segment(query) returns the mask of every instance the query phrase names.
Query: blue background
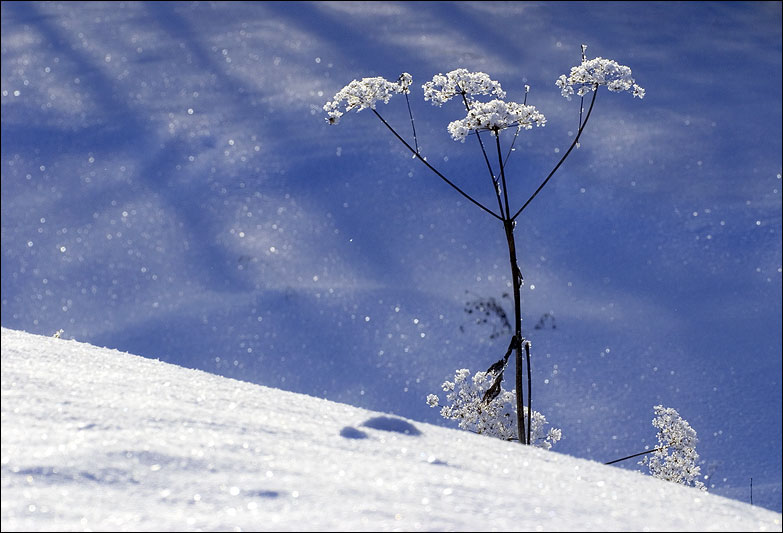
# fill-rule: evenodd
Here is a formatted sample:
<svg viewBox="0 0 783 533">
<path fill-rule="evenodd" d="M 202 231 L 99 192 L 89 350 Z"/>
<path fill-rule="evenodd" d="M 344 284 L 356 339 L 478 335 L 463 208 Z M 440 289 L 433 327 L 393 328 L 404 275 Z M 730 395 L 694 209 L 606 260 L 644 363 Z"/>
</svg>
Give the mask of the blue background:
<svg viewBox="0 0 783 533">
<path fill-rule="evenodd" d="M 479 297 L 503 300 L 509 275 L 502 225 L 456 195 L 410 155 L 369 111 L 346 115 L 338 126 L 327 126 L 321 106 L 353 78 L 411 73 L 418 140 L 429 161 L 488 206 L 495 202 L 476 142 L 454 143 L 444 128 L 464 115 L 457 104 L 436 108 L 422 100 L 420 86 L 435 74 L 461 67 L 486 72 L 519 102 L 528 83 L 530 100 L 549 119 L 546 127 L 522 132 L 508 167 L 512 204 L 521 205 L 568 147 L 578 124 L 578 100 L 565 101 L 553 81 L 580 60 L 580 44 L 587 43 L 587 57 L 604 56 L 629 66 L 648 94 L 643 101 L 602 89 L 579 149 L 520 218 L 516 236 L 526 285 L 523 300 L 524 327 L 533 344 L 534 407 L 565 435 L 555 451 L 606 462 L 656 444 L 652 405 L 674 407 L 695 429 L 710 491 L 747 502 L 752 476 L 754 504 L 781 511 L 781 3 L 390 2 L 350 3 L 2 2 L 2 326 L 76 339 L 231 377 L 447 425 L 424 400 L 458 369 L 484 370 L 503 354 L 508 338 L 489 339 L 493 325 L 475 325 L 464 311 L 466 301 Z M 378 110 L 404 135 L 410 127 L 404 100 L 399 96 Z M 533 327 L 546 312 L 555 316 L 557 329 Z M 640 469 L 630 460 L 618 467 Z"/>
</svg>

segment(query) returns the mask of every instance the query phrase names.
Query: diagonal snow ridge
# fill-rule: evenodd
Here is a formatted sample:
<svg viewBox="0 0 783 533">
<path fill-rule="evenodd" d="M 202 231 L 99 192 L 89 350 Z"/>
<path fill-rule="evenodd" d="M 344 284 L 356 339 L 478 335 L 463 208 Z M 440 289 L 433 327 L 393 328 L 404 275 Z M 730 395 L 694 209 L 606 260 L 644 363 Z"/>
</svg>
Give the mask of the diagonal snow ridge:
<svg viewBox="0 0 783 533">
<path fill-rule="evenodd" d="M 727 531 L 781 531 L 781 514 L 598 463 L 307 396 L 229 379 L 75 341 L 40 336 L 2 328 L 2 530 L 190 530 L 361 531 L 412 530 Z"/>
</svg>

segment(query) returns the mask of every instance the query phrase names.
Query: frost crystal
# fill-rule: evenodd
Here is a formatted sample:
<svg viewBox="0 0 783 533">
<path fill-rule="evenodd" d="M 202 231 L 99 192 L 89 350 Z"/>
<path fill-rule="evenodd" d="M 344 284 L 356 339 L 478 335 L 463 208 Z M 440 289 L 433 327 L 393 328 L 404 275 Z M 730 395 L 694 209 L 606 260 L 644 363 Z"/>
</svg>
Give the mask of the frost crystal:
<svg viewBox="0 0 783 533">
<path fill-rule="evenodd" d="M 432 80 L 423 85 L 425 101 L 431 101 L 433 105 L 440 106 L 456 95 L 474 96 L 479 95 L 494 95 L 499 98 L 505 98 L 506 94 L 502 89 L 500 83 L 490 79 L 488 75 L 482 72 L 470 72 L 465 69 L 456 69 L 444 75 L 440 74 L 434 76 Z"/>
<path fill-rule="evenodd" d="M 454 139 L 464 142 L 466 137 L 471 130 L 487 129 L 495 134 L 500 130 L 515 125 L 520 129 L 530 129 L 534 126 L 544 126 L 546 122 L 546 117 L 532 106 L 495 99 L 489 102 L 473 102 L 465 119 L 454 121 L 449 124 L 448 129 Z"/>
<path fill-rule="evenodd" d="M 407 73 L 403 73 L 396 82 L 391 82 L 381 77 L 364 78 L 360 80 L 354 80 L 335 95 L 332 101 L 327 102 L 323 107 L 328 116 L 327 121 L 331 124 L 337 124 L 344 112 L 339 109 L 342 103 L 345 102 L 345 113 L 354 109 L 358 111 L 368 108 L 375 109 L 376 102 L 381 101 L 387 104 L 393 94 L 408 94 L 413 77 Z"/>
<path fill-rule="evenodd" d="M 456 372 L 453 382 L 445 381 L 442 386 L 443 391 L 448 393 L 446 399 L 450 405 L 441 407 L 441 415 L 445 418 L 459 421 L 459 427 L 477 433 L 508 440 L 516 440 L 518 436 L 516 425 L 516 392 L 503 390 L 491 401 L 485 404 L 482 400 L 484 393 L 492 384 L 495 378 L 495 373 L 478 372 L 471 378 L 469 369 L 461 369 Z M 533 410 L 531 437 L 533 445 L 548 450 L 562 437 L 561 430 L 552 428 L 545 432 L 546 418 L 540 413 Z M 431 393 L 427 398 L 427 404 L 431 407 L 439 407 L 439 398 Z"/>
<path fill-rule="evenodd" d="M 706 486 L 698 480 L 700 473 L 700 467 L 696 465 L 700 455 L 695 451 L 695 446 L 698 441 L 696 431 L 692 429 L 688 422 L 682 418 L 676 410 L 659 405 L 654 407 L 655 417 L 652 422 L 653 426 L 658 428 L 658 442 L 657 451 L 651 456 L 646 457 L 638 463 L 648 466 L 652 476 L 688 486 L 694 486 L 706 492 Z"/>
<path fill-rule="evenodd" d="M 582 63 L 578 66 L 572 67 L 569 76 L 561 75 L 555 83 L 561 90 L 562 96 L 570 99 L 575 92 L 574 87 L 578 88 L 575 93 L 579 96 L 583 96 L 589 92 L 597 89 L 600 85 L 605 85 L 611 92 L 632 91 L 634 97 L 644 98 L 645 90 L 636 84 L 630 68 L 619 64 L 615 61 L 598 57 L 590 60 L 583 59 Z"/>
</svg>

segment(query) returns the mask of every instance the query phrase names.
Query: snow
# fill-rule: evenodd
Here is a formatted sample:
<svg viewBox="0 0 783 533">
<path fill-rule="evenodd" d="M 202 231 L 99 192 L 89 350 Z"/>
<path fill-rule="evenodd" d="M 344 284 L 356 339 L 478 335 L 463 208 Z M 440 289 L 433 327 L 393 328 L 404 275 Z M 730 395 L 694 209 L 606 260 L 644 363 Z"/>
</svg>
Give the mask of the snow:
<svg viewBox="0 0 783 533">
<path fill-rule="evenodd" d="M 781 531 L 781 515 L 775 512 L 595 462 L 299 394 L 248 383 L 84 343 L 2 328 L 2 530 L 385 530 L 752 531 Z"/>
</svg>

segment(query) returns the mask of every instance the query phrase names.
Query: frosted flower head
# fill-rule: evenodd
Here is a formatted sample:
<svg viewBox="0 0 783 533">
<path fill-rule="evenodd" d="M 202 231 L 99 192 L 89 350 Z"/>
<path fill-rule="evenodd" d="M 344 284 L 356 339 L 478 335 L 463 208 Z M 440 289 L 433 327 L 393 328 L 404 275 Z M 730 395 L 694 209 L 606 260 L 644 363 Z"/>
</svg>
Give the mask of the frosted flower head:
<svg viewBox="0 0 783 533">
<path fill-rule="evenodd" d="M 645 90 L 636 84 L 630 68 L 619 64 L 615 61 L 598 57 L 590 60 L 583 59 L 581 64 L 572 68 L 568 77 L 561 75 L 555 83 L 561 90 L 561 95 L 569 100 L 575 92 L 579 96 L 583 96 L 589 92 L 597 89 L 600 85 L 605 85 L 611 92 L 632 91 L 633 97 L 644 98 Z"/>
<path fill-rule="evenodd" d="M 658 444 L 657 449 L 652 456 L 648 456 L 641 460 L 639 464 L 648 466 L 651 474 L 655 477 L 688 486 L 693 486 L 706 491 L 704 484 L 698 480 L 700 473 L 700 468 L 697 464 L 699 456 L 695 449 L 698 440 L 696 432 L 687 421 L 682 418 L 676 410 L 658 405 L 653 408 L 656 416 L 651 423 L 658 429 Z"/>
<path fill-rule="evenodd" d="M 398 83 L 400 88 L 399 92 L 405 94 L 410 94 L 410 86 L 412 83 L 412 77 L 409 73 L 405 72 L 400 75 L 398 79 Z"/>
<path fill-rule="evenodd" d="M 425 101 L 431 101 L 433 105 L 441 106 L 445 102 L 458 95 L 465 95 L 469 97 L 477 95 L 493 95 L 499 98 L 505 98 L 506 94 L 502 89 L 499 82 L 490 79 L 488 75 L 482 72 L 471 72 L 465 69 L 457 69 L 445 74 L 436 74 L 430 82 L 426 82 L 423 86 Z"/>
<path fill-rule="evenodd" d="M 514 440 L 518 438 L 516 423 L 516 392 L 502 389 L 488 404 L 483 401 L 484 394 L 492 385 L 497 375 L 491 372 L 478 372 L 471 377 L 469 368 L 455 371 L 454 381 L 445 381 L 441 387 L 446 394 L 446 405 L 441 405 L 439 397 L 431 393 L 427 398 L 427 404 L 431 407 L 441 407 L 440 414 L 445 418 L 459 421 L 459 428 L 505 440 Z M 533 416 L 526 418 L 531 421 L 531 440 L 534 446 L 549 450 L 562 436 L 560 429 L 552 428 L 546 431 L 547 422 L 546 417 L 537 411 L 533 411 Z M 523 407 L 523 412 L 527 415 L 527 407 Z"/>
<path fill-rule="evenodd" d="M 495 134 L 502 129 L 512 126 L 516 126 L 520 129 L 532 129 L 533 125 L 544 126 L 546 122 L 546 117 L 533 106 L 495 99 L 488 102 L 473 102 L 466 118 L 451 122 L 448 127 L 453 139 L 464 142 L 466 137 L 471 130 L 488 130 Z"/>
<path fill-rule="evenodd" d="M 403 73 L 396 82 L 391 82 L 381 77 L 364 78 L 360 80 L 354 80 L 336 94 L 332 100 L 326 103 L 323 107 L 328 116 L 327 121 L 331 124 L 337 124 L 344 113 L 356 109 L 357 112 L 367 108 L 375 109 L 375 105 L 379 101 L 388 102 L 393 94 L 407 94 L 412 80 L 411 74 Z M 345 102 L 344 112 L 340 110 L 340 105 Z"/>
</svg>

